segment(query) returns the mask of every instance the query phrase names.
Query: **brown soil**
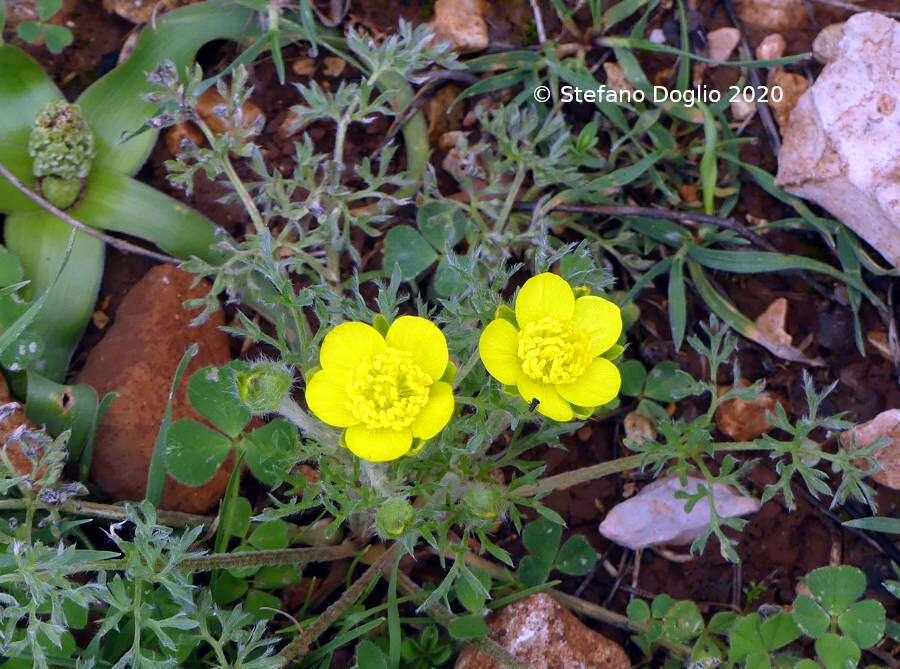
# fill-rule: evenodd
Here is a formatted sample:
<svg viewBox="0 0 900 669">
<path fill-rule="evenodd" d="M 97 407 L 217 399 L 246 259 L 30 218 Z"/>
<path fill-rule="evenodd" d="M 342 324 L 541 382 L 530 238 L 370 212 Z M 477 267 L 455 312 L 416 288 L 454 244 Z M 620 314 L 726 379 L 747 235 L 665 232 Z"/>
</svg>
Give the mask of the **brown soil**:
<svg viewBox="0 0 900 669">
<path fill-rule="evenodd" d="M 702 602 L 710 613 L 744 601 L 737 589 L 753 581 L 766 585 L 759 601 L 783 604 L 793 601 L 796 579 L 814 568 L 836 562 L 861 566 L 870 576 L 870 596 L 883 597 L 880 581 L 890 572 L 890 556 L 869 541 L 841 527 L 827 512 L 827 504 L 814 503 L 799 492 L 795 510 L 789 514 L 780 501 L 769 502 L 750 521 L 740 538 L 741 567 L 736 567 L 721 559 L 717 545 L 711 543 L 704 555 L 689 562 L 672 562 L 651 551 L 644 552 L 638 581 L 633 588 L 630 575 L 620 583 L 600 567 L 588 580 L 565 578 L 562 588 L 572 593 L 579 587 L 584 598 L 623 612 L 631 592 L 643 595 L 663 593 Z M 818 295 L 797 277 L 718 275 L 717 279 L 747 315 L 755 318 L 776 296 L 789 299 L 789 330 L 796 344 L 813 334 L 808 354 L 824 357 L 827 366 L 810 369 L 819 387 L 841 380 L 823 410 L 846 411 L 848 420 L 865 421 L 884 409 L 900 406 L 900 390 L 894 368 L 875 354 L 864 358 L 855 350 L 850 309 Z M 28 47 L 70 98 L 75 96 L 109 66 L 132 26 L 102 9 L 99 0 L 77 0 L 71 18 L 77 41 L 61 56 L 51 56 L 44 48 Z M 270 167 L 289 171 L 293 146 L 276 135 L 289 106 L 301 100 L 292 83 L 308 83 L 310 77 L 293 74 L 291 63 L 307 56 L 304 47 L 290 46 L 284 52 L 289 82 L 279 86 L 271 61 L 263 60 L 253 67 L 254 99 L 269 121 L 259 142 Z M 611 477 L 553 493 L 546 501 L 568 521 L 567 533 L 582 533 L 612 565 L 620 565 L 624 551 L 601 538 L 596 527 L 604 512 L 621 500 L 625 478 Z M 200 177 L 190 198 L 167 184 L 163 162 L 171 157 L 161 140 L 137 177 L 200 211 L 236 235 L 248 224 L 240 206 L 215 203 L 224 190 Z M 534 453 L 547 463 L 547 473 L 559 473 L 619 456 L 622 446 L 617 421 L 593 422 L 565 441 L 569 449 Z M 641 297 L 642 321 L 636 332 L 638 357 L 649 365 L 670 358 L 696 373 L 700 370 L 691 355 L 675 352 L 669 339 L 665 292 L 648 291 Z M 784 362 L 750 342 L 742 341 L 739 358 L 743 374 L 750 379 L 766 378 L 768 386 L 788 398 L 794 417 L 805 412 L 801 378 L 802 366 Z M 417 22 L 428 19 L 430 3 L 410 1 L 392 2 L 354 2 L 350 22 L 378 32 L 390 33 L 399 18 Z M 112 318 L 124 295 L 147 271 L 152 262 L 110 250 L 101 295 L 101 307 Z M 530 12 L 528 0 L 490 3 L 491 38 L 498 44 L 520 44 L 529 28 Z M 744 184 L 739 212 L 773 220 L 789 215 L 782 205 L 752 184 Z M 351 162 L 378 147 L 388 124 L 379 122 L 350 134 L 348 153 Z M 743 149 L 743 158 L 772 172 L 777 165 L 758 122 L 750 131 L 760 141 Z M 814 237 L 773 233 L 769 239 L 786 252 L 825 254 Z M 811 23 L 786 34 L 789 54 L 808 52 L 816 31 Z M 712 0 L 701 0 L 699 9 L 710 29 L 729 24 L 722 5 Z M 880 512 L 892 516 L 900 510 L 900 492 L 879 489 Z M 92 324 L 75 359 L 76 371 L 104 332 Z M 758 492 L 775 478 L 773 465 L 763 462 L 748 482 Z M 518 559 L 523 549 L 511 526 L 502 527 L 498 539 Z M 845 13 L 815 3 L 815 17 L 821 26 L 847 17 Z M 372 241 L 361 237 L 358 244 L 374 269 L 380 266 L 380 253 Z M 434 561 L 422 560 L 416 576 L 431 581 L 439 569 Z M 549 35 L 559 34 L 549 2 L 542 2 Z M 705 320 L 705 310 L 696 302 L 691 305 L 689 323 Z M 652 72 L 672 61 L 654 54 L 645 61 Z M 312 128 L 313 139 L 328 146 L 328 127 Z M 320 62 L 315 77 L 323 86 L 335 85 L 338 80 L 324 76 Z M 864 309 L 865 327 L 881 326 L 875 314 Z M 624 642 L 625 633 L 603 626 L 603 633 Z M 880 0 L 860 4 L 888 9 L 895 0 Z M 222 61 L 223 53 L 206 54 L 210 66 Z M 754 46 L 764 34 L 750 30 L 748 37 Z M 248 483 L 248 498 L 265 498 Z M 678 409 L 684 412 L 698 411 L 686 401 Z M 674 15 L 669 11 L 654 23 L 659 26 Z"/>
</svg>

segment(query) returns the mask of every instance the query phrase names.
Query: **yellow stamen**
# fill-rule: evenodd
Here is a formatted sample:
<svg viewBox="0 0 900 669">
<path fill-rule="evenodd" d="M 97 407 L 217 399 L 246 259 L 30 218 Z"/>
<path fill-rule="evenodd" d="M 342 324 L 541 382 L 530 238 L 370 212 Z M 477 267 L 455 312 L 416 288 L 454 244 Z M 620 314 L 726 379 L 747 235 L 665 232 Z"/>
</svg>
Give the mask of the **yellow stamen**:
<svg viewBox="0 0 900 669">
<path fill-rule="evenodd" d="M 589 343 L 582 333 L 575 328 L 570 321 L 553 316 L 548 316 L 526 324 L 519 334 L 517 354 L 523 371 L 529 377 L 547 384 L 560 384 L 571 383 L 581 376 L 591 361 Z"/>
<path fill-rule="evenodd" d="M 411 353 L 389 347 L 385 352 L 366 357 L 348 377 L 346 388 L 349 399 L 345 405 L 349 412 L 368 427 L 374 429 L 382 428 L 400 430 L 411 425 L 427 402 L 433 379 L 416 364 Z"/>
</svg>

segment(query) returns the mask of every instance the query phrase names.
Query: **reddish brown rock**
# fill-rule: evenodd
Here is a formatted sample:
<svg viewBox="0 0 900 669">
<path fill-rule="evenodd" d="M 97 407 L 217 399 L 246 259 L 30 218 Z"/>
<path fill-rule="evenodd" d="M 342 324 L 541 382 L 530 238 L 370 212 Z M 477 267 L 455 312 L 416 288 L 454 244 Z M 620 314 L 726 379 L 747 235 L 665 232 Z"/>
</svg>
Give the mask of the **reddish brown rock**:
<svg viewBox="0 0 900 669">
<path fill-rule="evenodd" d="M 840 438 L 842 445 L 846 448 L 850 446 L 854 437 L 858 447 L 868 445 L 880 437 L 885 437 L 891 440 L 889 444 L 874 453 L 874 457 L 881 464 L 882 469 L 870 477 L 876 482 L 895 489 L 900 489 L 900 409 L 892 409 L 881 413 L 871 420 L 841 434 Z"/>
<path fill-rule="evenodd" d="M 735 398 L 724 402 L 720 405 L 715 414 L 715 422 L 720 431 L 735 441 L 749 441 L 756 438 L 769 431 L 772 427 L 765 415 L 769 412 L 774 412 L 778 402 L 787 410 L 788 406 L 787 402 L 781 395 L 764 390 L 756 400 L 750 401 Z M 741 384 L 745 387 L 751 385 L 747 380 L 741 379 Z M 726 392 L 732 387 L 728 386 L 720 389 L 720 394 Z"/>
<path fill-rule="evenodd" d="M 194 371 L 205 366 L 226 364 L 231 358 L 228 336 L 218 328 L 224 324 L 224 315 L 219 311 L 197 328 L 188 326 L 195 313 L 185 310 L 182 305 L 185 300 L 204 296 L 210 285 L 205 282 L 191 289 L 194 276 L 169 265 L 156 266 L 129 292 L 116 312 L 115 321 L 103 339 L 91 352 L 77 381 L 93 386 L 101 397 L 108 392 L 120 393 L 110 406 L 96 434 L 92 468 L 92 477 L 107 493 L 119 500 L 141 500 L 145 494 L 146 480 L 155 440 L 166 406 L 169 388 L 177 365 L 187 347 L 196 341 L 200 350 L 188 368 L 173 402 L 173 420 L 188 418 L 202 419 L 190 406 L 186 394 L 186 381 Z M 162 500 L 163 508 L 202 514 L 218 503 L 234 463 L 230 454 L 224 465 L 208 483 L 196 488 L 186 486 L 168 478 Z"/>
<path fill-rule="evenodd" d="M 523 598 L 502 608 L 487 619 L 491 631 L 490 637 L 520 660 L 535 669 L 570 669 L 576 667 L 588 667 L 599 669 L 629 669 L 631 665 L 623 648 L 582 624 L 575 616 L 545 592 Z M 504 669 L 504 665 L 471 646 L 467 646 L 458 658 L 455 669 Z"/>
</svg>

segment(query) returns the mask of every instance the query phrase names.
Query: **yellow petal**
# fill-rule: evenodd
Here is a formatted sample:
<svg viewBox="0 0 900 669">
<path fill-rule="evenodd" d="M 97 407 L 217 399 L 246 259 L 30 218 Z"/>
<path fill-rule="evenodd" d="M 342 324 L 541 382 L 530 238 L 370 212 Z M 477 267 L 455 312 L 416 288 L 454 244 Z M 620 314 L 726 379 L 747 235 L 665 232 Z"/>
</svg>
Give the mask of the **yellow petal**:
<svg viewBox="0 0 900 669">
<path fill-rule="evenodd" d="M 509 385 L 515 385 L 521 372 L 521 367 L 517 356 L 518 336 L 518 330 L 508 321 L 504 319 L 498 319 L 491 322 L 484 330 L 479 340 L 479 352 L 482 362 L 489 373 L 500 382 Z"/>
<path fill-rule="evenodd" d="M 594 359 L 586 369 L 583 375 L 573 382 L 566 384 L 558 384 L 554 387 L 564 399 L 573 404 L 584 407 L 596 407 L 607 403 L 614 399 L 618 393 L 621 383 L 621 377 L 618 369 L 613 363 L 603 357 L 599 357 Z"/>
<path fill-rule="evenodd" d="M 427 402 L 410 427 L 413 436 L 425 440 L 433 438 L 446 426 L 452 414 L 455 404 L 451 385 L 444 382 L 437 382 L 431 386 L 429 397 Z"/>
<path fill-rule="evenodd" d="M 575 301 L 572 323 L 590 342 L 590 354 L 594 357 L 603 353 L 611 348 L 618 340 L 623 327 L 620 308 L 612 302 L 599 296 L 584 296 Z"/>
<path fill-rule="evenodd" d="M 338 367 L 348 369 L 355 369 L 365 357 L 386 351 L 387 345 L 384 339 L 378 331 L 368 324 L 360 322 L 347 322 L 339 325 L 330 331 L 323 340 L 320 353 L 320 363 L 323 368 Z"/>
<path fill-rule="evenodd" d="M 540 414 L 557 421 L 564 422 L 573 419 L 573 410 L 571 404 L 562 397 L 553 386 L 541 383 L 522 374 L 519 379 L 517 384 L 519 392 L 524 400 L 530 403 L 535 399 L 540 400 L 535 410 Z"/>
<path fill-rule="evenodd" d="M 345 439 L 348 449 L 361 459 L 373 462 L 378 462 L 394 460 L 408 452 L 412 444 L 412 434 L 408 428 L 401 431 L 386 429 L 372 429 L 360 424 L 348 427 L 345 433 Z"/>
<path fill-rule="evenodd" d="M 401 316 L 394 321 L 390 327 L 385 338 L 388 345 L 397 349 L 409 352 L 421 369 L 435 380 L 439 379 L 445 372 L 449 358 L 446 340 L 443 334 L 437 326 L 429 320 L 415 316 Z"/>
<path fill-rule="evenodd" d="M 321 369 L 311 377 L 305 392 L 306 402 L 311 412 L 324 422 L 330 425 L 338 427 L 348 427 L 360 422 L 347 408 L 348 396 L 345 389 L 348 374 L 347 370 L 340 368 Z"/>
<path fill-rule="evenodd" d="M 542 273 L 527 280 L 518 293 L 515 304 L 515 313 L 518 324 L 521 329 L 528 323 L 547 316 L 556 316 L 567 321 L 572 316 L 575 302 L 574 294 L 569 284 L 558 275 L 551 273 Z"/>
</svg>

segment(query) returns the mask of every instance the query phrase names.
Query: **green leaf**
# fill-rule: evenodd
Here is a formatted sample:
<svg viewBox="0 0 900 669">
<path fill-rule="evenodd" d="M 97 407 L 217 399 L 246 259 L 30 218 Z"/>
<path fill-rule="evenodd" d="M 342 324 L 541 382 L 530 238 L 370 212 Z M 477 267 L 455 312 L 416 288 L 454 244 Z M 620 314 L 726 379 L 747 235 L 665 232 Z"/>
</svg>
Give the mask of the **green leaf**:
<svg viewBox="0 0 900 669">
<path fill-rule="evenodd" d="M 473 613 L 480 612 L 485 605 L 487 598 L 483 592 L 490 592 L 491 580 L 491 576 L 484 571 L 472 568 L 471 572 L 478 581 L 483 591 L 475 588 L 466 577 L 458 578 L 455 582 L 455 590 L 456 596 L 460 603 L 469 611 Z"/>
<path fill-rule="evenodd" d="M 70 29 L 66 27 L 49 24 L 43 25 L 46 46 L 51 53 L 57 54 L 67 47 L 72 44 L 74 37 Z"/>
<path fill-rule="evenodd" d="M 201 414 L 227 435 L 233 438 L 237 437 L 249 421 L 250 413 L 240 401 L 235 390 L 235 367 L 232 362 L 222 367 L 210 366 L 197 371 L 190 378 L 187 391 L 191 405 Z M 247 367 L 244 362 L 237 365 Z"/>
<path fill-rule="evenodd" d="M 8 286 L 16 283 L 22 280 L 24 275 L 21 265 L 17 256 L 9 252 L 4 248 L 0 246 L 0 286 Z"/>
<path fill-rule="evenodd" d="M 842 613 L 863 594 L 866 584 L 865 576 L 860 569 L 846 565 L 838 567 L 824 567 L 814 570 L 807 575 L 806 581 L 812 594 L 829 614 L 838 615 Z"/>
<path fill-rule="evenodd" d="M 760 631 L 760 615 L 755 613 L 739 619 L 731 627 L 728 634 L 730 650 L 728 659 L 732 662 L 743 662 L 750 654 L 766 651 Z"/>
<path fill-rule="evenodd" d="M 667 594 L 663 593 L 654 598 L 651 603 L 651 609 L 653 617 L 661 620 L 666 614 L 677 602 Z"/>
<path fill-rule="evenodd" d="M 458 102 L 469 97 L 507 88 L 513 87 L 522 83 L 535 71 L 529 67 L 518 68 L 499 74 L 481 79 L 467 88 L 453 101 L 448 109 L 452 109 Z"/>
<path fill-rule="evenodd" d="M 542 517 L 527 525 L 524 529 L 522 535 L 523 543 L 530 553 L 541 560 L 552 563 L 558 550 L 563 528 L 562 526 Z"/>
<path fill-rule="evenodd" d="M 232 442 L 227 437 L 196 421 L 189 419 L 183 419 L 171 424 L 165 436 L 165 463 L 169 474 L 180 482 L 190 486 L 200 486 L 212 478 L 224 461 L 232 447 Z"/>
<path fill-rule="evenodd" d="M 647 375 L 647 372 L 643 364 L 637 360 L 627 360 L 618 365 L 621 378 L 621 383 L 620 394 L 628 396 L 638 396 L 642 393 Z"/>
<path fill-rule="evenodd" d="M 680 350 L 684 338 L 686 326 L 686 312 L 687 308 L 683 272 L 684 260 L 680 256 L 675 258 L 671 266 L 668 284 L 668 307 L 671 329 L 675 351 Z"/>
<path fill-rule="evenodd" d="M 560 571 L 571 576 L 582 576 L 591 572 L 597 561 L 597 553 L 584 536 L 576 535 L 567 540 L 562 546 L 556 559 L 555 565 Z"/>
<path fill-rule="evenodd" d="M 294 424 L 284 419 L 278 418 L 246 435 L 239 443 L 245 452 L 248 466 L 257 479 L 269 486 L 277 486 L 283 481 L 299 458 L 300 449 L 298 429 Z"/>
<path fill-rule="evenodd" d="M 487 625 L 484 620 L 480 615 L 472 614 L 456 617 L 448 627 L 448 631 L 453 638 L 459 640 L 468 640 L 480 638 L 487 636 L 489 632 Z"/>
<path fill-rule="evenodd" d="M 662 619 L 663 627 L 663 637 L 673 643 L 685 643 L 697 637 L 704 630 L 704 622 L 698 607 L 692 600 L 679 601 L 668 610 Z"/>
<path fill-rule="evenodd" d="M 98 413 L 98 397 L 94 388 L 85 384 L 71 385 L 58 384 L 45 378 L 30 369 L 27 374 L 27 391 L 26 414 L 32 421 L 45 426 L 53 434 L 60 434 L 66 430 L 71 430 L 69 445 L 70 456 L 73 460 L 78 458 L 92 428 Z"/>
<path fill-rule="evenodd" d="M 449 297 L 460 293 L 465 289 L 466 285 L 464 280 L 456 269 L 451 267 L 446 257 L 442 257 L 439 261 L 434 274 L 433 283 L 434 290 L 441 296 Z"/>
<path fill-rule="evenodd" d="M 403 280 L 411 280 L 426 269 L 438 259 L 438 255 L 420 233 L 410 226 L 402 225 L 390 229 L 384 239 L 383 269 L 389 275 L 395 266 L 399 266 Z"/>
<path fill-rule="evenodd" d="M 771 669 L 772 665 L 769 656 L 766 652 L 758 651 L 754 651 L 745 657 L 744 669 Z"/>
<path fill-rule="evenodd" d="M 288 524 L 279 519 L 265 522 L 258 525 L 249 536 L 248 543 L 259 550 L 281 550 L 287 548 L 289 544 L 288 529 Z"/>
<path fill-rule="evenodd" d="M 900 518 L 888 517 L 866 517 L 843 522 L 844 526 L 876 532 L 881 532 L 893 534 L 900 534 Z"/>
<path fill-rule="evenodd" d="M 718 139 L 718 130 L 713 116 L 708 107 L 698 99 L 697 104 L 703 115 L 704 141 L 703 151 L 700 164 L 701 186 L 703 194 L 704 208 L 706 214 L 711 215 L 715 213 L 714 200 L 718 172 L 716 158 L 716 150 Z M 681 25 L 686 28 L 686 22 Z M 684 64 L 688 63 L 685 59 Z"/>
<path fill-rule="evenodd" d="M 23 41 L 34 44 L 41 38 L 41 24 L 34 21 L 22 21 L 17 28 L 17 34 Z"/>
<path fill-rule="evenodd" d="M 632 620 L 639 623 L 648 621 L 651 616 L 650 606 L 643 599 L 632 599 L 626 607 L 626 615 Z"/>
<path fill-rule="evenodd" d="M 813 638 L 817 638 L 823 634 L 828 630 L 830 623 L 830 619 L 826 611 L 817 603 L 811 598 L 805 595 L 798 595 L 794 602 L 791 614 L 794 620 L 807 636 Z"/>
<path fill-rule="evenodd" d="M 707 626 L 707 630 L 711 633 L 721 635 L 727 635 L 733 624 L 737 621 L 738 617 L 736 613 L 729 611 L 722 611 L 713 615 Z"/>
<path fill-rule="evenodd" d="M 689 396 L 693 391 L 694 380 L 691 376 L 678 368 L 674 362 L 665 361 L 655 366 L 648 374 L 644 390 L 643 396 L 663 402 L 674 402 Z"/>
<path fill-rule="evenodd" d="M 838 624 L 842 632 L 848 637 L 855 641 L 858 646 L 863 649 L 871 647 L 878 643 L 884 635 L 886 620 L 886 613 L 882 604 L 874 600 L 865 600 L 855 604 L 839 616 Z"/>
<path fill-rule="evenodd" d="M 62 7 L 62 0 L 37 0 L 38 15 L 41 21 L 47 21 L 58 12 Z"/>
<path fill-rule="evenodd" d="M 544 560 L 534 555 L 526 555 L 520 560 L 517 572 L 517 578 L 522 585 L 527 588 L 538 586 L 547 582 L 552 566 L 552 562 Z"/>
<path fill-rule="evenodd" d="M 388 669 L 388 661 L 384 654 L 374 642 L 364 639 L 356 646 L 356 657 L 357 663 L 356 665 L 358 669 Z"/>
<path fill-rule="evenodd" d="M 802 659 L 797 663 L 793 665 L 793 669 L 821 669 L 821 665 L 812 660 L 808 659 Z"/>
<path fill-rule="evenodd" d="M 272 620 L 275 616 L 277 611 L 281 609 L 282 605 L 281 600 L 277 597 L 269 593 L 256 589 L 251 589 L 248 593 L 244 601 L 245 610 L 258 620 Z"/>
<path fill-rule="evenodd" d="M 227 571 L 224 571 L 211 580 L 210 587 L 216 604 L 220 606 L 225 606 L 241 598 L 247 592 L 249 585 L 245 579 L 234 576 Z"/>
<path fill-rule="evenodd" d="M 801 631 L 792 618 L 790 614 L 782 612 L 770 617 L 760 624 L 760 635 L 767 651 L 774 651 L 787 645 L 801 636 Z"/>
<path fill-rule="evenodd" d="M 171 60 L 181 71 L 193 62 L 198 49 L 207 42 L 218 39 L 244 40 L 259 36 L 259 29 L 253 19 L 253 11 L 227 0 L 212 0 L 176 9 L 158 16 L 153 26 L 149 25 L 142 31 L 132 54 L 127 61 L 91 85 L 77 100 L 88 116 L 96 141 L 95 169 L 108 170 L 124 174 L 134 174 L 145 161 L 156 141 L 157 131 L 145 132 L 119 144 L 123 135 L 137 129 L 156 112 L 158 104 L 142 99 L 142 95 L 157 88 L 147 80 L 146 73 L 153 71 L 165 59 Z"/>
<path fill-rule="evenodd" d="M 858 646 L 851 640 L 829 632 L 817 639 L 815 643 L 815 649 L 826 669 L 855 669 L 861 657 L 861 652 Z"/>
<path fill-rule="evenodd" d="M 176 257 L 186 259 L 197 256 L 210 262 L 216 262 L 222 260 L 222 253 L 211 247 L 224 238 L 217 234 L 218 227 L 199 213 L 149 186 L 114 171 L 104 171 L 95 167 L 89 176 L 85 197 L 71 213 L 77 219 L 99 229 L 121 233 L 149 241 Z"/>
<path fill-rule="evenodd" d="M 467 227 L 467 219 L 465 211 L 458 205 L 448 200 L 430 201 L 418 209 L 416 219 L 418 228 L 422 235 L 437 251 L 442 252 L 447 244 L 452 248 L 464 237 Z"/>
<path fill-rule="evenodd" d="M 232 535 L 240 539 L 244 538 L 249 529 L 252 515 L 252 506 L 248 499 L 239 496 L 234 502 L 232 521 L 230 531 Z"/>
</svg>

